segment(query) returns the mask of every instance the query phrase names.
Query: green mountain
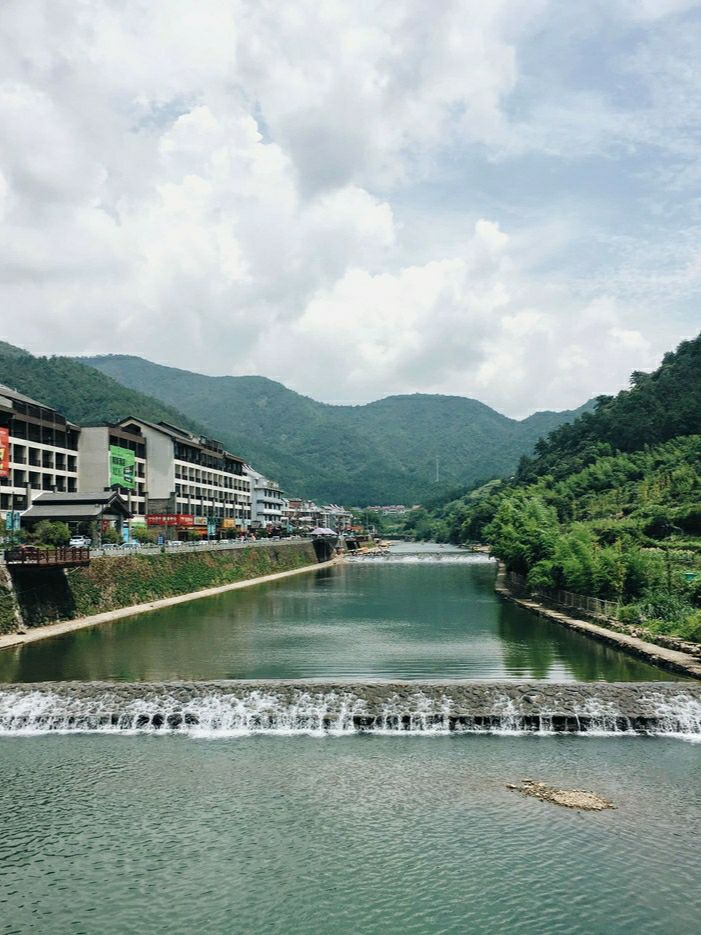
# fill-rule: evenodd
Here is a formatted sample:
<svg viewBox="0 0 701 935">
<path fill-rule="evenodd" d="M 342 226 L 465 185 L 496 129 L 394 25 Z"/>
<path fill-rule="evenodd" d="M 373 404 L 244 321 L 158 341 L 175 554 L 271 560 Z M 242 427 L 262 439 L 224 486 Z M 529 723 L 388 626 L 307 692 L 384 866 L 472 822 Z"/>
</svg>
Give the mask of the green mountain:
<svg viewBox="0 0 701 935">
<path fill-rule="evenodd" d="M 4 342 L 0 342 L 0 383 L 16 390 L 60 411 L 71 421 L 83 425 L 119 420 L 130 415 L 139 415 L 151 421 L 162 420 L 181 425 L 199 434 L 206 434 L 204 428 L 178 410 L 140 392 L 127 388 L 91 367 L 66 357 L 37 357 Z"/>
<path fill-rule="evenodd" d="M 138 357 L 113 355 L 80 359 L 128 387 L 137 388 L 182 411 L 250 460 L 258 469 L 280 481 L 285 490 L 306 496 L 360 505 L 412 501 L 483 478 L 508 475 L 514 471 L 521 456 L 531 452 L 538 438 L 581 412 L 539 412 L 522 421 L 511 420 L 474 399 L 420 394 L 390 397 L 362 406 L 337 406 L 321 403 L 292 391 L 277 382 L 259 376 L 213 377 L 159 365 Z"/>
<path fill-rule="evenodd" d="M 701 335 L 666 356 L 660 368 L 651 374 L 634 373 L 630 388 L 614 397 L 599 397 L 595 410 L 558 429 L 537 443 L 533 457 L 523 459 L 513 480 L 491 483 L 429 511 L 416 511 L 407 523 L 420 538 L 445 538 L 455 542 L 486 540 L 509 569 L 526 577 L 530 589 L 561 588 L 623 603 L 622 619 L 645 626 L 651 633 L 674 634 L 701 641 Z"/>
</svg>

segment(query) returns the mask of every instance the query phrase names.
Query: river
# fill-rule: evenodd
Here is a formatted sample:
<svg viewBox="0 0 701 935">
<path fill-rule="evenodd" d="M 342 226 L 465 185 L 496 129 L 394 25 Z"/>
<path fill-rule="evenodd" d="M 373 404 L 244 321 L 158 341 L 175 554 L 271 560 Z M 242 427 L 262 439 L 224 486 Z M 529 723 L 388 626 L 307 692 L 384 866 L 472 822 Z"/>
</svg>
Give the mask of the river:
<svg viewBox="0 0 701 935">
<path fill-rule="evenodd" d="M 329 569 L 181 605 L 52 638 L 0 654 L 0 682 L 30 682 L 56 679 L 150 681 L 221 679 L 500 679 L 545 679 L 553 681 L 665 681 L 679 677 L 497 598 L 493 591 L 495 567 L 491 560 L 459 550 L 398 546 L 389 557 L 350 561 Z"/>
<path fill-rule="evenodd" d="M 494 566 L 480 558 L 444 550 L 412 554 L 398 548 L 390 559 L 369 559 L 87 630 L 0 654 L 1 679 L 22 684 L 0 691 L 0 934 L 83 933 L 106 935 L 204 932 L 261 935 L 477 935 L 488 932 L 521 935 L 691 935 L 697 931 L 701 872 L 696 854 L 701 826 L 701 745 L 669 736 L 602 736 L 606 731 L 550 736 L 534 731 L 450 732 L 418 719 L 407 729 L 362 732 L 348 717 L 337 731 L 289 717 L 283 730 L 257 730 L 227 701 L 237 729 L 224 731 L 218 707 L 229 688 L 214 681 L 199 690 L 193 679 L 298 679 L 286 692 L 344 679 L 373 700 L 378 678 L 400 680 L 430 695 L 432 680 L 441 680 L 440 692 L 519 691 L 525 677 L 539 690 L 646 693 L 683 691 L 670 675 L 499 600 L 493 595 Z M 519 795 L 506 786 L 528 777 L 566 788 L 592 789 L 614 801 L 615 810 L 585 814 Z M 162 681 L 175 682 L 195 699 L 199 719 L 192 730 L 172 729 L 142 713 L 164 703 Z M 111 680 L 113 685 L 75 685 L 70 679 Z M 123 706 L 114 720 L 110 690 Z M 290 707 L 281 687 L 274 703 Z M 29 684 L 55 678 L 54 687 Z"/>
</svg>

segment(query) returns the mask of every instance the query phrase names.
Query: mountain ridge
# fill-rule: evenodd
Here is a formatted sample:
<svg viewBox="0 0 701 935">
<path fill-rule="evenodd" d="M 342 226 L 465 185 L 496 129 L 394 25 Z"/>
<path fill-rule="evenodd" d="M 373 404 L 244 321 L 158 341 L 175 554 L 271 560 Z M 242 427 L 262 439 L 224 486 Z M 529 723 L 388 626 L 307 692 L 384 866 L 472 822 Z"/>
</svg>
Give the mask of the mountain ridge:
<svg viewBox="0 0 701 935">
<path fill-rule="evenodd" d="M 472 398 L 437 394 L 397 394 L 367 403 L 339 405 L 317 401 L 264 376 L 210 376 L 154 363 L 134 355 L 100 355 L 76 359 L 131 388 L 138 388 L 165 403 L 179 408 L 217 437 L 231 443 L 265 473 L 280 480 L 287 491 L 349 503 L 415 502 L 439 488 L 471 483 L 482 477 L 502 476 L 515 470 L 520 457 L 531 452 L 538 438 L 591 406 L 589 402 L 576 411 L 534 413 L 523 420 L 515 420 Z"/>
</svg>

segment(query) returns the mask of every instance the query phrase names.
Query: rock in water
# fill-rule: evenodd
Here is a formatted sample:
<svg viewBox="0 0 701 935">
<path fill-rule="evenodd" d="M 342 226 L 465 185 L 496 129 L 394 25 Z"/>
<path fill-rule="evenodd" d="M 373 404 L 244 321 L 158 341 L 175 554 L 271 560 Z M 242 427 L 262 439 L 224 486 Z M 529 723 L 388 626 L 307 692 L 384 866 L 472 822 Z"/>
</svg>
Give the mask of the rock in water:
<svg viewBox="0 0 701 935">
<path fill-rule="evenodd" d="M 543 801 L 548 801 L 561 806 L 578 810 L 597 811 L 615 808 L 614 803 L 594 792 L 582 790 L 570 790 L 558 789 L 530 779 L 520 781 L 521 785 L 507 784 L 507 788 L 521 793 L 522 795 L 537 798 Z"/>
</svg>

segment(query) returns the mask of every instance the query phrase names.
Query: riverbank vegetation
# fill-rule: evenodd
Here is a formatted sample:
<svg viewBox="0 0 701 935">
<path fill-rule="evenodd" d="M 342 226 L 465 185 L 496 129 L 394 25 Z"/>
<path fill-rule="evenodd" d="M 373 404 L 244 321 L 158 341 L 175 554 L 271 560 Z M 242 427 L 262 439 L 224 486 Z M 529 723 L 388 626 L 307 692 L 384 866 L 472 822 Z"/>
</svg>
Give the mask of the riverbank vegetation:
<svg viewBox="0 0 701 935">
<path fill-rule="evenodd" d="M 662 366 L 653 374 L 633 373 L 630 388 L 614 397 L 599 397 L 595 411 L 559 428 L 537 444 L 533 458 L 523 458 L 513 479 L 483 484 L 457 498 L 411 514 L 404 525 L 407 533 L 417 538 L 462 543 L 485 541 L 510 570 L 524 576 L 530 590 L 563 589 L 617 601 L 621 619 L 656 632 L 701 641 L 701 336 L 665 356 Z"/>
</svg>

